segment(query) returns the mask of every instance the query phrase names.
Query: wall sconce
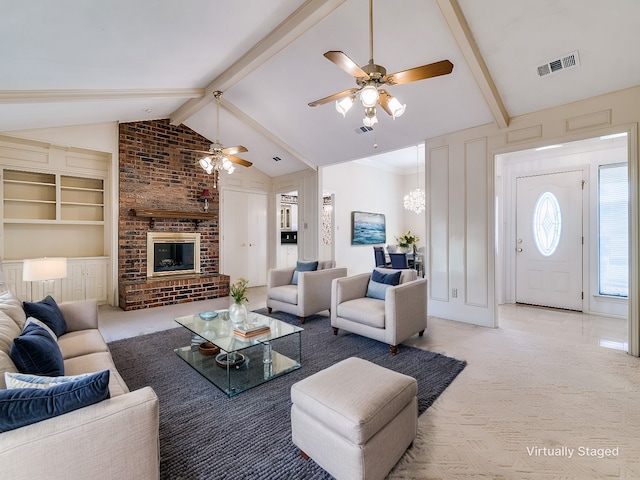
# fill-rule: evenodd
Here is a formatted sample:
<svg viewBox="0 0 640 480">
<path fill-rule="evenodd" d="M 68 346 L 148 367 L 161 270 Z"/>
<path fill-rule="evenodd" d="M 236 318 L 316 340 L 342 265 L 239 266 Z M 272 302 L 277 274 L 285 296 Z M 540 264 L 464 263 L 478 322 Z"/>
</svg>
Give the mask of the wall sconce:
<svg viewBox="0 0 640 480">
<path fill-rule="evenodd" d="M 209 189 L 203 189 L 203 190 L 199 198 L 201 200 L 205 203 L 204 204 L 203 208 L 205 213 L 208 213 L 209 209 L 209 200 L 211 196 Z"/>
</svg>

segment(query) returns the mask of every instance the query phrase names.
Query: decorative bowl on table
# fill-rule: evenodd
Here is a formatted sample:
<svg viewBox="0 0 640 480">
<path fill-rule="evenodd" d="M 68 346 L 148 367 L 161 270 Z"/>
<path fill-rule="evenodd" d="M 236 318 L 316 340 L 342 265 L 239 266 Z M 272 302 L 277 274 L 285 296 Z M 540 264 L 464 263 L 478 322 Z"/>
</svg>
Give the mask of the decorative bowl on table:
<svg viewBox="0 0 640 480">
<path fill-rule="evenodd" d="M 202 343 L 198 345 L 198 349 L 201 354 L 204 355 L 215 355 L 219 353 L 220 352 L 220 348 L 212 343 L 207 341 Z"/>
<path fill-rule="evenodd" d="M 205 312 L 201 312 L 199 315 L 199 316 L 201 319 L 206 321 L 211 320 L 219 315 L 218 314 L 218 313 L 214 311 L 209 311 Z"/>
</svg>

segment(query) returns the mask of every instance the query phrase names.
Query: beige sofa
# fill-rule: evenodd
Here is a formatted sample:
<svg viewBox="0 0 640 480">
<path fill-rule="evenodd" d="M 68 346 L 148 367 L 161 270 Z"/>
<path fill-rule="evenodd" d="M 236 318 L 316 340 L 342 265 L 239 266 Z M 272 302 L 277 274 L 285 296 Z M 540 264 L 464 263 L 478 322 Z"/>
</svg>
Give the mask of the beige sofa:
<svg viewBox="0 0 640 480">
<path fill-rule="evenodd" d="M 84 408 L 36 423 L 0 433 L 0 477 L 13 480 L 41 478 L 66 480 L 83 478 L 102 479 L 159 479 L 159 420 L 158 397 L 149 386 L 131 392 L 116 369 L 107 345 L 99 332 L 97 303 L 93 301 L 78 301 L 58 304 L 67 324 L 68 333 L 59 337 L 58 343 L 64 359 L 65 375 L 75 375 L 110 369 L 109 389 L 111 398 Z M 13 339 L 20 334 L 26 318 L 21 302 L 9 292 L 0 294 L 0 388 L 5 388 L 4 372 L 18 372 L 9 355 Z"/>
<path fill-rule="evenodd" d="M 331 308 L 331 283 L 333 279 L 347 276 L 347 268 L 335 268 L 335 261 L 319 261 L 316 271 L 298 271 L 298 285 L 292 284 L 295 267 L 277 269 L 273 269 L 268 272 L 267 299 L 266 303 L 269 313 L 274 309 L 297 315 L 303 325 L 308 316 Z"/>
</svg>

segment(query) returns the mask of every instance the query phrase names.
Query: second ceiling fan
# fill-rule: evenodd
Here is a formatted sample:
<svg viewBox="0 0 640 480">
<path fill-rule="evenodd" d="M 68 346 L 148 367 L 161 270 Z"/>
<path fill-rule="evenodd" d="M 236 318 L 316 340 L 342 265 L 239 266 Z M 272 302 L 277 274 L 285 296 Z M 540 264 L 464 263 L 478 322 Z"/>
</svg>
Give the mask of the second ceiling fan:
<svg viewBox="0 0 640 480">
<path fill-rule="evenodd" d="M 357 64 L 342 51 L 328 51 L 323 55 L 354 78 L 358 87 L 342 91 L 307 104 L 312 107 L 336 101 L 336 109 L 345 116 L 358 95 L 365 110 L 363 122 L 365 126 L 370 127 L 377 123 L 376 110 L 376 105 L 380 105 L 385 112 L 394 118 L 401 116 L 407 106 L 402 104 L 385 89 L 379 87 L 399 85 L 452 73 L 453 65 L 449 60 L 445 60 L 389 74 L 383 66 L 375 64 L 373 56 L 373 0 L 369 0 L 369 8 L 370 56 L 369 63 L 362 68 Z"/>
</svg>

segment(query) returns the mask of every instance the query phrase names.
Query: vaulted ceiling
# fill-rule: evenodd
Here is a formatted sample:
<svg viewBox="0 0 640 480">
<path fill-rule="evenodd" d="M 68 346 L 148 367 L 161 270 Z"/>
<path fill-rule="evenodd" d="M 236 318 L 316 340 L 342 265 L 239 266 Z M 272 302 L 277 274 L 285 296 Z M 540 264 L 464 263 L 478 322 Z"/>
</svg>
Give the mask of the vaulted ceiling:
<svg viewBox="0 0 640 480">
<path fill-rule="evenodd" d="M 344 119 L 331 104 L 310 108 L 308 102 L 356 86 L 354 79 L 322 56 L 328 50 L 341 50 L 363 67 L 369 61 L 369 31 L 368 0 L 181 0 L 110 0 L 102 3 L 83 0 L 30 0 L 26 2 L 0 0 L 0 132 L 113 121 L 124 122 L 163 118 L 186 125 L 212 141 L 216 140 L 215 90 L 223 91 L 219 138 L 225 146 L 244 144 L 250 152 L 240 155 L 270 177 L 371 156 L 398 151 L 405 155 L 407 168 L 415 168 L 415 149 L 407 148 L 434 136 L 490 122 L 504 129 L 515 116 L 639 85 L 640 62 L 634 48 L 640 44 L 640 2 L 636 0 L 374 0 L 374 59 L 390 73 L 446 59 L 455 64 L 452 74 L 388 88 L 389 92 L 407 105 L 406 114 L 394 120 L 381 112 L 373 132 L 361 133 L 363 109 L 356 104 Z M 537 67 L 576 52 L 577 66 L 539 77 Z"/>
</svg>

